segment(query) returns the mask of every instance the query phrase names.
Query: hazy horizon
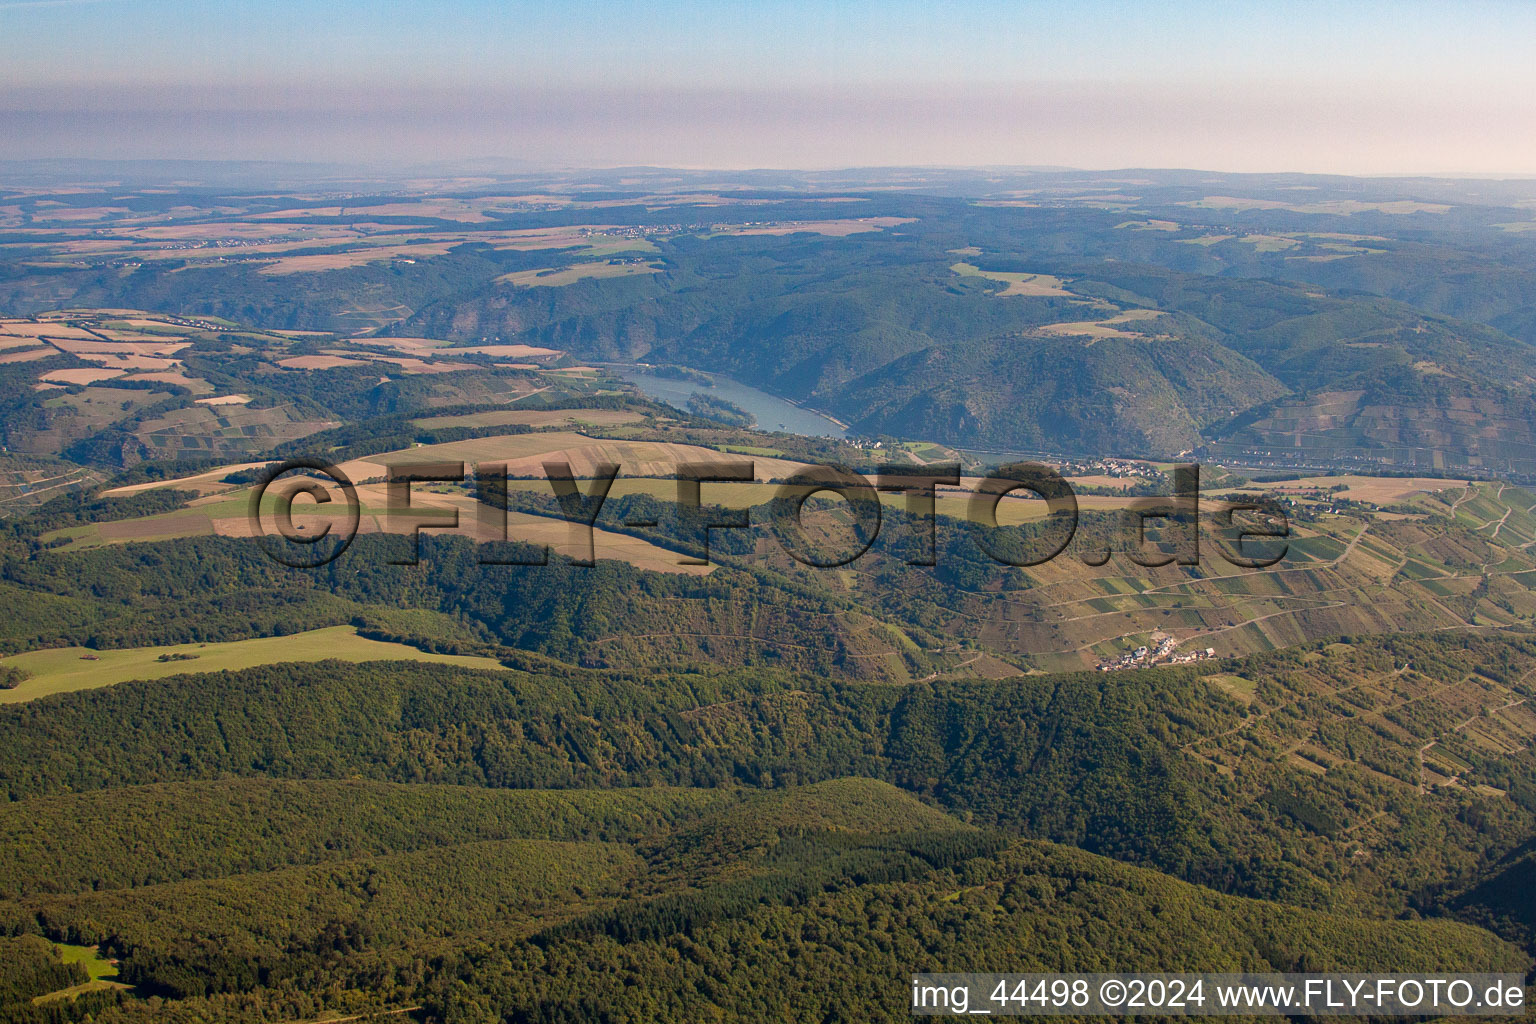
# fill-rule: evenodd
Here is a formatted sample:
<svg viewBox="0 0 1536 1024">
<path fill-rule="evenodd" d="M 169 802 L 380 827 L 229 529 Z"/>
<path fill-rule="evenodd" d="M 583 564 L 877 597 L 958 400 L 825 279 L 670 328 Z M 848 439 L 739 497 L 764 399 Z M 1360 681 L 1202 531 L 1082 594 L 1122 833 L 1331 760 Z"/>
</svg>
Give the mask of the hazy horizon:
<svg viewBox="0 0 1536 1024">
<path fill-rule="evenodd" d="M 512 160 L 547 168 L 633 166 L 721 169 L 1056 165 L 1090 170 L 1173 167 L 1232 172 L 1294 172 L 1363 175 L 1530 175 L 1536 165 L 1536 68 L 1519 52 L 1536 27 L 1536 7 L 1511 2 L 1324 5 L 1189 2 L 1160 5 L 1032 3 L 949 6 L 849 3 L 830 9 L 800 2 L 716 5 L 579 3 L 550 8 L 469 0 L 440 4 L 338 2 L 315 10 L 283 0 L 222 5 L 170 0 L 27 0 L 0 4 L 0 146 L 10 158 L 278 160 L 351 163 Z"/>
</svg>

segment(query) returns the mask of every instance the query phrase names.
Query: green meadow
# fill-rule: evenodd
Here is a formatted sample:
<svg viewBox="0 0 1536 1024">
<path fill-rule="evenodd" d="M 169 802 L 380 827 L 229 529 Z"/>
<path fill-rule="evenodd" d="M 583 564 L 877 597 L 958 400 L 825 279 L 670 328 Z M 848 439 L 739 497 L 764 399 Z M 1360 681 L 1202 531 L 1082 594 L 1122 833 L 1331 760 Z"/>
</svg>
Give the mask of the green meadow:
<svg viewBox="0 0 1536 1024">
<path fill-rule="evenodd" d="M 307 662 L 334 659 L 353 662 L 404 660 L 436 662 L 475 668 L 499 669 L 502 665 L 492 658 L 428 653 L 407 645 L 372 640 L 358 635 L 352 626 L 335 626 L 284 636 L 213 643 L 98 650 L 75 647 L 42 649 L 0 659 L 0 664 L 27 672 L 29 677 L 12 689 L 0 690 L 0 703 L 19 703 L 54 694 L 109 686 L 131 680 L 157 679 L 179 674 L 241 669 L 282 662 Z M 161 662 L 162 655 L 173 656 Z"/>
</svg>

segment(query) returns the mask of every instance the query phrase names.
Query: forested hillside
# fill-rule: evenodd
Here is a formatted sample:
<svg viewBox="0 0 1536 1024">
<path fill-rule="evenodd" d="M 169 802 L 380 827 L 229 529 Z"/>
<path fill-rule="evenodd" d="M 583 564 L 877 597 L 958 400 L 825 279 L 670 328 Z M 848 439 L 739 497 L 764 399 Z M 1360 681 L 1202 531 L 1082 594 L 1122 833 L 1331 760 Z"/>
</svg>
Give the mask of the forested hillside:
<svg viewBox="0 0 1536 1024">
<path fill-rule="evenodd" d="M 628 1001 L 606 988 L 619 971 L 651 970 L 658 983 L 641 997 L 686 1019 L 696 997 L 743 1021 L 799 991 L 795 1006 L 854 1006 L 883 1020 L 904 1005 L 876 980 L 910 959 L 938 969 L 977 969 L 1007 948 L 1028 969 L 1099 964 L 1263 969 L 1508 967 L 1518 954 L 1485 932 L 1416 918 L 1479 905 L 1475 881 L 1531 829 L 1536 778 L 1522 762 L 1461 738 L 1436 755 L 1466 764 L 1462 789 L 1423 791 L 1406 756 L 1442 726 L 1433 705 L 1374 724 L 1359 697 L 1407 667 L 1419 691 L 1445 691 L 1477 664 L 1478 679 L 1521 695 L 1536 655 L 1530 644 L 1427 637 L 1320 647 L 1205 669 L 1028 677 L 1002 682 L 895 686 L 750 671 L 655 674 L 561 668 L 493 673 L 408 664 L 284 666 L 135 683 L 0 710 L 5 881 L 0 917 L 10 931 L 107 949 L 138 996 L 96 1019 L 132 1019 L 152 1008 L 193 1019 L 280 1019 L 311 1007 L 424 1002 L 446 1021 L 561 1006 L 577 1020 Z M 1302 730 L 1335 761 L 1323 775 L 1301 767 L 1277 740 Z M 1143 870 L 1019 838 L 1058 841 L 1148 866 Z M 859 938 L 845 930 L 871 913 L 890 923 Z M 1363 720 L 1333 721 L 1333 709 L 1347 699 Z M 740 973 L 743 943 L 758 948 L 750 978 Z M 511 949 L 488 959 L 480 942 Z"/>
</svg>

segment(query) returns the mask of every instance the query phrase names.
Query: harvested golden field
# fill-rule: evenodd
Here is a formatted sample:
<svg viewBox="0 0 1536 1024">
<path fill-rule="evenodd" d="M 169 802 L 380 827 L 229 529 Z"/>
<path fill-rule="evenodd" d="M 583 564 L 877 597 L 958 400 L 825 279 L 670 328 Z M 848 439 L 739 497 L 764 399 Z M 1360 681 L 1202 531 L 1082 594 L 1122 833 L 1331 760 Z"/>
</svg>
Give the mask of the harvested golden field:
<svg viewBox="0 0 1536 1024">
<path fill-rule="evenodd" d="M 658 273 L 664 269 L 661 265 L 648 263 L 621 263 L 596 262 L 572 265 L 568 267 L 515 272 L 497 277 L 496 282 L 521 287 L 558 287 L 572 284 L 583 279 L 607 279 Z"/>
<path fill-rule="evenodd" d="M 112 353 L 81 353 L 76 356 L 83 361 L 117 369 L 149 371 L 166 371 L 181 366 L 180 360 L 139 355 L 127 352 L 114 352 Z"/>
<path fill-rule="evenodd" d="M 132 381 L 153 381 L 173 384 L 185 387 L 195 393 L 205 393 L 213 390 L 213 386 L 201 378 L 189 377 L 183 370 L 174 370 L 142 372 L 130 374 L 120 379 Z"/>
<path fill-rule="evenodd" d="M 98 368 L 73 368 L 47 371 L 39 374 L 39 380 L 60 384 L 88 384 L 121 376 L 125 372 L 120 369 Z"/>
<path fill-rule="evenodd" d="M 961 276 L 971 276 L 1004 283 L 1009 286 L 997 296 L 1072 297 L 1073 293 L 1067 290 L 1060 279 L 1049 275 L 988 271 L 984 271 L 972 264 L 961 262 L 951 266 L 951 271 Z"/>
<path fill-rule="evenodd" d="M 0 335 L 32 339 L 61 339 L 87 341 L 100 341 L 93 334 L 79 328 L 55 322 L 38 323 L 14 321 L 0 321 Z"/>
<path fill-rule="evenodd" d="M 327 369 L 348 366 L 366 365 L 366 360 L 355 358 L 325 355 L 312 355 L 292 357 L 278 360 L 277 365 L 287 369 L 298 370 L 306 370 Z"/>
<path fill-rule="evenodd" d="M 173 354 L 187 347 L 191 342 L 151 338 L 147 340 L 133 341 L 90 339 L 86 340 L 49 338 L 49 342 L 61 351 L 79 355 L 85 353 L 102 354 L 106 353 L 160 356 Z"/>
<path fill-rule="evenodd" d="M 251 400 L 249 396 L 238 394 L 226 395 L 197 399 L 196 403 L 210 406 L 239 405 L 248 404 Z"/>
</svg>

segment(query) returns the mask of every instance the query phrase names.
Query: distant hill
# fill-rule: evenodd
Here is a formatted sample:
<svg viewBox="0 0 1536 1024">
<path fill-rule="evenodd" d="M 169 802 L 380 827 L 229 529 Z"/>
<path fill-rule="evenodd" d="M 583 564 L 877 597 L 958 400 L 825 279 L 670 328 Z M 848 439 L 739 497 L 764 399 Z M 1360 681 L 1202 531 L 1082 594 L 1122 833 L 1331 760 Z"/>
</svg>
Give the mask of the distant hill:
<svg viewBox="0 0 1536 1024">
<path fill-rule="evenodd" d="M 1303 284 L 1198 274 L 1142 263 L 1031 258 L 983 248 L 960 265 L 948 254 L 933 255 L 913 227 L 901 236 L 730 238 L 660 244 L 666 273 L 557 288 L 511 290 L 498 286 L 429 306 L 393 330 L 467 338 L 504 334 L 590 358 L 666 361 L 721 372 L 829 411 L 862 430 L 983 448 L 1167 456 L 1211 443 L 1225 454 L 1263 460 L 1479 467 L 1522 477 L 1536 475 L 1536 408 L 1527 397 L 1536 378 L 1536 348 L 1484 324 L 1455 320 L 1378 297 L 1322 292 Z M 1337 413 L 1340 392 L 1360 392 L 1357 410 Z"/>
<path fill-rule="evenodd" d="M 1186 450 L 1263 466 L 1434 468 L 1536 479 L 1533 259 L 1530 183 L 1136 171 L 1133 178 L 1080 171 L 1025 169 L 741 173 L 730 191 L 693 172 L 587 173 L 573 181 L 519 177 L 449 195 L 361 191 L 342 205 L 313 196 L 233 188 L 250 175 L 320 173 L 317 169 L 199 165 L 186 176 L 210 184 L 195 188 L 86 187 L 50 195 L 16 192 L 0 212 L 0 234 L 25 257 L 0 266 L 0 312 L 21 317 L 69 308 L 84 313 L 54 322 L 101 336 L 0 352 L 0 403 L 8 449 L 95 467 L 171 458 L 245 455 L 362 416 L 504 400 L 529 364 L 501 361 L 486 345 L 544 348 L 581 360 L 643 361 L 715 371 L 829 412 L 860 430 L 983 449 L 1169 457 Z M 98 349 L 112 328 L 89 308 L 223 318 L 213 335 L 193 331 L 187 351 L 128 357 Z M 417 345 L 403 360 L 353 345 L 357 337 L 456 341 L 472 372 Z M 127 374 L 147 362 L 184 362 L 186 374 Z M 62 173 L 62 165 L 10 166 L 27 177 Z M 175 219 L 171 235 L 144 228 L 148 216 Z M 198 403 L 244 394 L 247 406 Z M 123 246 L 100 251 L 100 232 Z"/>
<path fill-rule="evenodd" d="M 928 348 L 895 361 L 844 386 L 833 404 L 843 416 L 861 410 L 854 426 L 866 432 L 944 438 L 952 443 L 1026 450 L 1177 453 L 1200 445 L 1206 429 L 1241 409 L 1287 394 L 1285 387 L 1249 359 L 1206 339 L 1188 336 L 1094 339 L 1091 335 L 1058 338 L 1006 337 L 972 345 Z"/>
</svg>

